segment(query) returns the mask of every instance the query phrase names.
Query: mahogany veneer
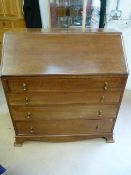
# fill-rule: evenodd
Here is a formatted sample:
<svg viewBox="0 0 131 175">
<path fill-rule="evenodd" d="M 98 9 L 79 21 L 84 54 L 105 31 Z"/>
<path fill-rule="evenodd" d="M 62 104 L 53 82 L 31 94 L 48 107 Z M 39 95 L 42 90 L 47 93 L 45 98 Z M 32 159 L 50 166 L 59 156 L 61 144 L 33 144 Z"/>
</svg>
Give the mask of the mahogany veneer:
<svg viewBox="0 0 131 175">
<path fill-rule="evenodd" d="M 113 131 L 122 98 L 128 75 L 125 59 L 121 36 L 121 33 L 115 32 L 105 32 L 101 30 L 97 32 L 68 31 L 58 31 L 54 31 L 36 32 L 6 33 L 4 37 L 2 72 L 2 81 L 13 124 L 15 129 L 16 137 L 16 145 L 22 144 L 25 140 L 54 141 L 69 141 L 102 137 L 107 139 L 107 142 L 113 142 Z"/>
</svg>

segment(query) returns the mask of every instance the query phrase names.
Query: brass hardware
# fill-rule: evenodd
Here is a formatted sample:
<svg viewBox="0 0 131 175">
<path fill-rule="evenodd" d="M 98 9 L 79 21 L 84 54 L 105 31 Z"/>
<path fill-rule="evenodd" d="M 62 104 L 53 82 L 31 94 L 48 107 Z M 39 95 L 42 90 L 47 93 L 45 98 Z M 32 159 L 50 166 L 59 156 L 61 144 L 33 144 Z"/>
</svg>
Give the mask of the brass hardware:
<svg viewBox="0 0 131 175">
<path fill-rule="evenodd" d="M 30 133 L 33 134 L 34 132 L 34 128 L 32 127 L 30 127 Z"/>
<path fill-rule="evenodd" d="M 104 90 L 108 90 L 108 84 L 109 86 L 108 82 L 105 82 L 104 85 Z"/>
<path fill-rule="evenodd" d="M 98 131 L 98 127 L 99 128 L 97 124 L 96 126 L 96 131 Z"/>
<path fill-rule="evenodd" d="M 106 96 L 102 96 L 100 100 L 101 103 L 104 103 L 105 97 Z"/>
<path fill-rule="evenodd" d="M 25 104 L 28 105 L 29 104 L 29 100 L 28 97 L 25 97 Z"/>
<path fill-rule="evenodd" d="M 102 117 L 102 110 L 99 110 L 98 113 L 98 117 Z"/>
<path fill-rule="evenodd" d="M 26 91 L 27 90 L 27 86 L 26 83 L 23 83 L 23 90 Z"/>
<path fill-rule="evenodd" d="M 32 118 L 31 113 L 29 112 L 27 112 L 27 117 L 28 119 Z"/>
</svg>

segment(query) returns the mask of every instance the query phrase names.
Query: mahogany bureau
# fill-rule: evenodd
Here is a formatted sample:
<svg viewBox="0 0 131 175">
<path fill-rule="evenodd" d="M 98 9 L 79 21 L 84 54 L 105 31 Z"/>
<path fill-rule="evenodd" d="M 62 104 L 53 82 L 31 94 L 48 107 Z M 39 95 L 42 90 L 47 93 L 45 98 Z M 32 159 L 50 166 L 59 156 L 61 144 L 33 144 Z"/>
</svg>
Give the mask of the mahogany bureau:
<svg viewBox="0 0 131 175">
<path fill-rule="evenodd" d="M 2 67 L 2 82 L 14 128 L 15 129 L 16 137 L 15 145 L 19 145 L 28 140 L 49 141 L 55 142 L 60 141 L 69 141 L 100 137 L 104 138 L 109 142 L 113 142 L 113 131 L 121 102 L 128 75 L 122 41 L 121 33 L 115 32 L 105 32 L 101 30 L 96 32 L 78 31 L 72 32 L 74 31 L 30 32 L 13 33 L 7 32 L 4 36 Z"/>
</svg>

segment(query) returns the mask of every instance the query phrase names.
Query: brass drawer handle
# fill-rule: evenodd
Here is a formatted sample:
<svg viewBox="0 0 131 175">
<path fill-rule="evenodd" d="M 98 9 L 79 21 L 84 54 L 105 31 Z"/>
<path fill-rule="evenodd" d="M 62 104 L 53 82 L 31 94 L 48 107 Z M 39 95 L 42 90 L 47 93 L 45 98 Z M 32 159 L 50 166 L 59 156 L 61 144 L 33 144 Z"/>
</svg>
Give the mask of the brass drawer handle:
<svg viewBox="0 0 131 175">
<path fill-rule="evenodd" d="M 108 84 L 109 86 L 108 82 L 105 82 L 104 85 L 104 90 L 108 90 Z"/>
<path fill-rule="evenodd" d="M 26 117 L 27 119 L 31 119 L 32 117 L 30 112 L 27 112 L 27 116 Z"/>
<path fill-rule="evenodd" d="M 98 113 L 98 117 L 102 117 L 102 110 L 99 110 Z"/>
<path fill-rule="evenodd" d="M 100 99 L 100 103 L 104 103 L 105 97 L 106 96 L 102 96 Z"/>
<path fill-rule="evenodd" d="M 27 90 L 27 86 L 26 83 L 23 83 L 23 90 L 26 91 Z"/>
<path fill-rule="evenodd" d="M 25 97 L 25 105 L 28 105 L 29 103 L 29 98 L 27 97 Z"/>
<path fill-rule="evenodd" d="M 30 133 L 33 134 L 34 132 L 34 128 L 32 127 L 30 127 Z"/>
</svg>

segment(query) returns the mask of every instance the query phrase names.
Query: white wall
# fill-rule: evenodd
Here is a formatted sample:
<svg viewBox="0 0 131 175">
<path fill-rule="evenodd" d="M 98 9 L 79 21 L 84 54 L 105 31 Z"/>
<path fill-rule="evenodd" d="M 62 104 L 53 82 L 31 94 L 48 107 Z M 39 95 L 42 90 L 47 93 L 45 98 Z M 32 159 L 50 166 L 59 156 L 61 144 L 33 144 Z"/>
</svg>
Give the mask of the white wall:
<svg viewBox="0 0 131 175">
<path fill-rule="evenodd" d="M 123 11 L 122 18 L 127 18 L 131 17 L 131 0 L 120 0 L 119 9 L 120 10 L 122 10 Z M 117 1 L 118 0 L 107 0 L 107 13 L 109 14 L 111 10 L 115 9 Z"/>
<path fill-rule="evenodd" d="M 121 31 L 123 35 L 124 42 L 125 48 L 127 59 L 129 72 L 131 72 L 131 20 L 130 21 L 128 20 L 121 20 L 117 21 L 115 20 L 113 21 L 108 21 L 107 26 L 106 24 L 106 28 L 112 28 L 118 31 Z M 120 4 L 119 9 L 122 10 L 122 19 L 129 19 L 129 18 L 131 19 L 131 0 L 120 0 Z M 115 9 L 116 1 L 117 0 L 108 0 L 108 4 L 107 15 L 109 16 L 110 13 L 112 9 Z M 131 75 L 129 75 L 129 76 L 126 88 L 131 90 Z"/>
</svg>

